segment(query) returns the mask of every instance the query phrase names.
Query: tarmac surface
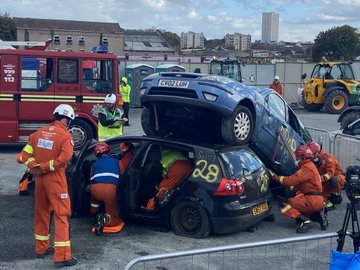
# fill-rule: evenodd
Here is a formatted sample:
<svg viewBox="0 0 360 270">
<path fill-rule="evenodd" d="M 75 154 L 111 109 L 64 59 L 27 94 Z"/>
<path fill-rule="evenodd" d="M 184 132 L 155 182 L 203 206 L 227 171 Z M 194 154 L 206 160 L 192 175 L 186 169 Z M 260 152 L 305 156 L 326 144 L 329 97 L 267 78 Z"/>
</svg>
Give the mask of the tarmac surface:
<svg viewBox="0 0 360 270">
<path fill-rule="evenodd" d="M 77 265 L 68 269 L 123 269 L 129 261 L 139 256 L 200 248 L 212 247 L 299 236 L 295 232 L 296 225 L 294 221 L 283 217 L 275 204 L 272 211 L 275 216 L 275 222 L 268 222 L 264 221 L 258 224 L 255 232 L 241 232 L 229 235 L 212 235 L 205 239 L 194 239 L 177 236 L 173 232 L 139 223 L 128 223 L 120 233 L 113 235 L 96 236 L 90 232 L 92 221 L 88 216 L 70 219 L 71 229 L 71 238 L 73 254 L 79 261 Z M 32 190 L 29 196 L 20 197 L 17 193 L 18 181 L 25 167 L 15 162 L 16 154 L 23 148 L 18 146 L 5 147 L 0 145 L 0 221 L 0 269 L 52 269 L 54 266 L 51 255 L 39 260 L 35 258 L 33 231 L 34 199 Z M 338 129 L 339 125 L 336 121 L 338 116 L 322 113 L 310 113 L 300 109 L 295 111 L 306 126 L 321 128 L 328 130 Z M 341 229 L 346 207 L 346 195 L 342 194 L 345 201 L 333 211 L 329 212 L 330 223 L 327 232 L 335 232 Z M 131 126 L 125 129 L 125 134 L 142 134 L 140 122 L 141 108 L 130 109 L 130 120 Z M 307 234 L 318 234 L 323 233 L 318 225 Z M 148 269 L 159 269 L 166 270 L 167 268 L 161 266 Z"/>
</svg>

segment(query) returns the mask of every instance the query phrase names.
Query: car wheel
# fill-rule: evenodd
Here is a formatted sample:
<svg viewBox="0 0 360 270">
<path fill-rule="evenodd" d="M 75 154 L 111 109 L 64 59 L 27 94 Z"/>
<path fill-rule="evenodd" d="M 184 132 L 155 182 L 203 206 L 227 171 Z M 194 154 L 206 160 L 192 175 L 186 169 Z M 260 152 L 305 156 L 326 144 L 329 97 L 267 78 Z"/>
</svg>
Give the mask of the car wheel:
<svg viewBox="0 0 360 270">
<path fill-rule="evenodd" d="M 333 90 L 329 93 L 325 99 L 324 104 L 326 110 L 330 113 L 334 114 L 338 114 L 340 113 L 348 107 L 348 97 L 346 93 L 341 90 L 337 89 L 338 90 Z"/>
<path fill-rule="evenodd" d="M 241 105 L 236 107 L 233 113 L 230 117 L 223 117 L 221 128 L 221 133 L 223 138 L 226 143 L 237 145 L 243 145 L 248 143 L 252 136 L 253 131 L 254 127 L 254 122 L 253 117 L 250 111 L 247 107 Z"/>
<path fill-rule="evenodd" d="M 74 144 L 74 151 L 78 151 L 82 149 L 82 148 L 86 142 L 86 141 L 91 140 L 94 138 L 94 133 L 92 129 L 89 124 L 85 121 L 81 119 L 74 119 L 71 123 L 69 129 L 68 129 L 71 134 L 73 138 Z"/>
<path fill-rule="evenodd" d="M 340 129 L 344 129 L 347 125 L 360 118 L 360 111 L 351 111 L 347 113 L 343 117 L 340 124 Z"/>
<path fill-rule="evenodd" d="M 150 136 L 154 136 L 156 135 L 155 124 L 155 117 L 154 113 L 152 109 L 147 107 L 144 107 L 144 108 L 141 115 L 141 123 L 143 130 L 145 134 Z"/>
<path fill-rule="evenodd" d="M 210 233 L 211 228 L 210 224 L 209 219 L 206 212 L 198 203 L 190 202 L 180 202 L 174 206 L 171 212 L 170 222 L 173 230 L 177 235 L 194 238 L 203 238 L 207 237 Z"/>
</svg>

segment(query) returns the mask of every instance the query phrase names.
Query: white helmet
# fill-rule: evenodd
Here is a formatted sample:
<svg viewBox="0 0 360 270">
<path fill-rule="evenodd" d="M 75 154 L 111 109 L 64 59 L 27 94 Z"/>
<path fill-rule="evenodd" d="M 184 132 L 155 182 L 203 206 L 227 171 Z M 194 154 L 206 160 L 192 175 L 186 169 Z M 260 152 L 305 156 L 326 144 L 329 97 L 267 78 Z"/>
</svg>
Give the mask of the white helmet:
<svg viewBox="0 0 360 270">
<path fill-rule="evenodd" d="M 113 94 L 107 94 L 105 98 L 104 102 L 110 104 L 115 104 L 116 102 L 116 96 Z"/>
<path fill-rule="evenodd" d="M 64 116 L 70 118 L 72 120 L 76 119 L 75 118 L 75 113 L 73 109 L 70 105 L 66 104 L 62 104 L 58 106 L 54 109 L 53 115 L 57 114 L 58 115 Z"/>
<path fill-rule="evenodd" d="M 274 80 L 279 80 L 279 76 L 277 74 L 274 78 Z"/>
</svg>

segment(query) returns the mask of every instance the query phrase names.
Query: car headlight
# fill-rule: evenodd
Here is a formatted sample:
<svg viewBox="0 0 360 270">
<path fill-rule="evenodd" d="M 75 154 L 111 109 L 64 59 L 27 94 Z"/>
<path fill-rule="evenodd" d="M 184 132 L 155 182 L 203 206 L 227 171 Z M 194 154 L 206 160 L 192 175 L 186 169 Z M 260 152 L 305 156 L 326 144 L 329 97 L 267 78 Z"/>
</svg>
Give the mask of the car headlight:
<svg viewBox="0 0 360 270">
<path fill-rule="evenodd" d="M 216 95 L 205 92 L 203 94 L 204 98 L 208 101 L 215 102 L 217 100 L 218 96 Z"/>
<path fill-rule="evenodd" d="M 146 90 L 146 88 L 141 88 L 139 94 L 140 92 L 140 96 L 144 95 Z"/>
</svg>

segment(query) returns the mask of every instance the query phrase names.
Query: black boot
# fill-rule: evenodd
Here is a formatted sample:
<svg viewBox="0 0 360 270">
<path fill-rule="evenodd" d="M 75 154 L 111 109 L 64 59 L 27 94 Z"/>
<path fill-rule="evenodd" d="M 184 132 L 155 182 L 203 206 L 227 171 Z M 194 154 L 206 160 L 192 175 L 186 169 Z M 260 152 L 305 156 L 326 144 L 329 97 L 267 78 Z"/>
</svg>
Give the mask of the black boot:
<svg viewBox="0 0 360 270">
<path fill-rule="evenodd" d="M 341 204 L 342 200 L 342 196 L 340 195 L 339 195 L 332 193 L 328 198 L 329 201 L 335 205 L 337 205 Z"/>
<path fill-rule="evenodd" d="M 306 217 L 302 215 L 299 215 L 296 219 L 297 222 L 301 224 L 299 226 L 296 230 L 296 233 L 305 233 L 309 231 L 313 226 L 314 225 L 312 221 Z"/>
<path fill-rule="evenodd" d="M 106 214 L 99 213 L 96 217 L 96 223 L 94 227 L 94 230 L 95 234 L 99 236 L 102 235 L 102 234 L 104 227 L 105 224 L 109 223 L 110 219 L 110 217 Z"/>
<path fill-rule="evenodd" d="M 328 226 L 328 222 L 321 214 L 321 212 L 315 212 L 317 213 L 313 213 L 310 217 L 311 220 L 315 222 L 318 222 L 320 224 L 321 228 L 321 230 L 326 230 Z"/>
</svg>

